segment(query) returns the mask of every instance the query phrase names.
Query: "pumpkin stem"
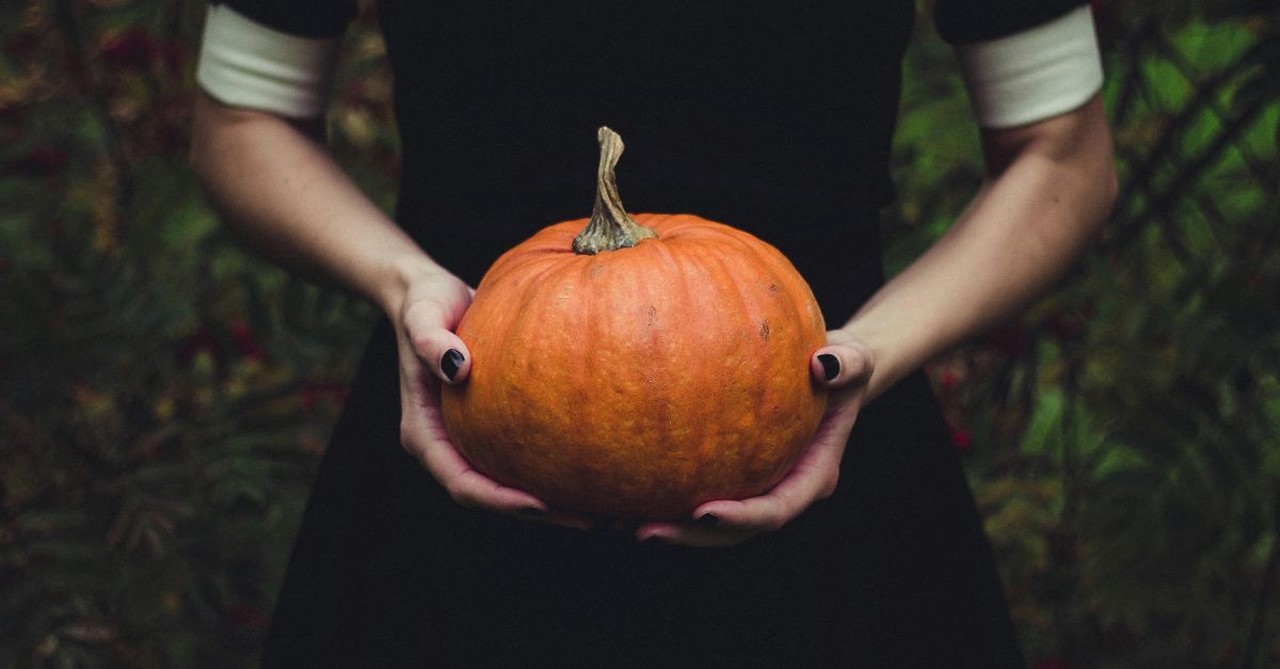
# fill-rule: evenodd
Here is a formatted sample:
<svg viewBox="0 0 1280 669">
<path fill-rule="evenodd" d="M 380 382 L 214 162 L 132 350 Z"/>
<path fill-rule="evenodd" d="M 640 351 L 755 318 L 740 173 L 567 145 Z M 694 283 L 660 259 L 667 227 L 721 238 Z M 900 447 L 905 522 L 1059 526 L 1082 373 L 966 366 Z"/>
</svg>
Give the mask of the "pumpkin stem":
<svg viewBox="0 0 1280 669">
<path fill-rule="evenodd" d="M 614 170 L 624 148 L 623 143 L 619 135 L 608 127 L 602 127 L 597 131 L 601 150 L 597 174 L 597 191 L 592 215 L 586 227 L 574 238 L 572 246 L 574 252 L 581 255 L 593 255 L 602 251 L 612 251 L 633 246 L 642 239 L 658 237 L 656 232 L 639 224 L 626 213 L 617 188 Z"/>
</svg>

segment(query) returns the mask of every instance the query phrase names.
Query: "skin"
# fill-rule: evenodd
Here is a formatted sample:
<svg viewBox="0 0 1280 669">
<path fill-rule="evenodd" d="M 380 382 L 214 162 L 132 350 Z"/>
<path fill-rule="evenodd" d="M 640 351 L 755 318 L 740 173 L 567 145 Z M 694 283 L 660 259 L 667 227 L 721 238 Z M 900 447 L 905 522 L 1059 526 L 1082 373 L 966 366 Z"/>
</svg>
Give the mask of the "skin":
<svg viewBox="0 0 1280 669">
<path fill-rule="evenodd" d="M 816 351 L 809 365 L 814 379 L 832 390 L 830 407 L 812 442 L 792 472 L 768 493 L 751 499 L 710 501 L 696 509 L 687 523 L 640 523 L 635 538 L 694 546 L 727 546 L 781 527 L 835 490 L 846 441 L 862 407 L 926 361 L 1011 316 L 1052 287 L 1096 235 L 1114 203 L 1116 185 L 1111 140 L 1100 100 L 1095 97 L 1082 107 L 1041 122 L 1017 128 L 981 130 L 988 177 L 967 208 L 936 244 L 874 295 L 845 325 L 828 333 L 828 345 Z M 224 106 L 203 93 L 196 102 L 191 162 L 227 222 L 266 257 L 290 269 L 351 290 L 380 307 L 394 323 L 399 346 L 403 444 L 459 503 L 521 518 L 588 528 L 590 520 L 558 513 L 528 493 L 499 484 L 473 469 L 452 444 L 440 418 L 439 384 L 465 380 L 472 355 L 453 332 L 474 291 L 436 263 L 356 188 L 316 140 L 318 124 Z M 448 349 L 460 350 L 466 359 L 450 381 L 440 366 Z M 841 367 L 835 379 L 826 381 L 818 355 L 836 355 Z M 710 514 L 717 522 L 697 522 Z"/>
</svg>

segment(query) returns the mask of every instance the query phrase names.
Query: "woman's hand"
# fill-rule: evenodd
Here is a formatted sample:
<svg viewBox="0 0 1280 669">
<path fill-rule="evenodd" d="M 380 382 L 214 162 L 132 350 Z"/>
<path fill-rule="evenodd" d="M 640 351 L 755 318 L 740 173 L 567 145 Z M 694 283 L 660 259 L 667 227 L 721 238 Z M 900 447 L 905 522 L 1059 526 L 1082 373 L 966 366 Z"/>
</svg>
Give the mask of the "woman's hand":
<svg viewBox="0 0 1280 669">
<path fill-rule="evenodd" d="M 500 484 L 477 470 L 458 452 L 444 425 L 440 405 L 440 385 L 462 383 L 470 372 L 471 356 L 464 342 L 453 332 L 471 302 L 474 291 L 459 279 L 441 270 L 422 272 L 410 282 L 398 313 L 392 314 L 396 329 L 399 353 L 402 413 L 401 443 L 442 486 L 457 504 L 480 508 L 506 515 L 579 527 L 588 527 L 587 521 L 553 513 L 544 502 L 526 492 Z"/>
<path fill-rule="evenodd" d="M 826 413 L 810 443 L 790 473 L 765 495 L 743 500 L 716 500 L 699 505 L 688 522 L 662 523 L 654 522 L 642 524 L 635 533 L 638 540 L 656 539 L 667 543 L 694 546 L 731 546 L 757 534 L 781 528 L 816 502 L 829 497 L 836 489 L 841 461 L 849 435 L 867 395 L 867 388 L 874 366 L 871 350 L 843 329 L 828 332 L 828 344 L 811 357 L 810 370 L 816 382 L 831 389 Z"/>
</svg>

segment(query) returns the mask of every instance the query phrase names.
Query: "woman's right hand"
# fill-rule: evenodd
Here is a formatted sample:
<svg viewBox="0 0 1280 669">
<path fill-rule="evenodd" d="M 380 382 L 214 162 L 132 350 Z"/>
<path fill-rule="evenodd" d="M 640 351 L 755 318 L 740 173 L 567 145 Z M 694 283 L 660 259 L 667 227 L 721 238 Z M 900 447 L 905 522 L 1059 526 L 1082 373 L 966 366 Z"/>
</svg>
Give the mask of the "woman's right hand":
<svg viewBox="0 0 1280 669">
<path fill-rule="evenodd" d="M 590 521 L 553 512 L 544 502 L 527 492 L 501 484 L 475 469 L 456 448 L 445 427 L 440 406 L 440 384 L 461 384 L 470 372 L 471 356 L 466 344 L 453 332 L 471 302 L 474 291 L 462 281 L 441 269 L 420 273 L 410 282 L 398 312 L 391 314 L 397 333 L 402 409 L 401 444 L 436 479 L 454 501 L 460 505 L 480 508 L 510 516 L 583 528 L 590 527 Z"/>
<path fill-rule="evenodd" d="M 402 413 L 402 444 L 459 503 L 510 515 L 575 525 L 585 524 L 550 511 L 544 502 L 525 492 L 504 486 L 475 470 L 456 449 L 445 428 L 439 407 L 440 383 L 463 383 L 472 363 L 466 346 L 453 332 L 471 301 L 472 289 L 428 258 L 413 239 L 362 193 L 307 130 L 322 128 L 318 120 L 300 121 L 262 111 L 229 106 L 201 92 L 194 107 L 192 165 L 225 220 L 261 254 L 289 270 L 349 289 L 380 307 L 394 323 L 398 344 Z"/>
</svg>

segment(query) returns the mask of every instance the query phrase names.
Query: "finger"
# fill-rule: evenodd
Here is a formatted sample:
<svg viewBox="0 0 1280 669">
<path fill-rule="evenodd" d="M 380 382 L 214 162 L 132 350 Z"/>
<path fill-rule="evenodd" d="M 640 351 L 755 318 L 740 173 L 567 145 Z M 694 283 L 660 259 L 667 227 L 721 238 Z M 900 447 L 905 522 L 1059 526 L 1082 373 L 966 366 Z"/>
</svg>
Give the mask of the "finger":
<svg viewBox="0 0 1280 669">
<path fill-rule="evenodd" d="M 767 495 L 746 500 L 719 500 L 702 505 L 693 514 L 693 520 L 684 522 L 658 522 L 644 524 L 637 529 L 636 536 L 639 541 L 656 540 L 665 543 L 695 547 L 733 546 L 754 536 L 779 529 L 792 520 L 812 504 L 818 496 L 803 493 L 800 489 L 780 490 L 776 488 Z"/>
<path fill-rule="evenodd" d="M 682 523 L 650 523 L 639 527 L 636 537 L 642 541 L 652 539 L 674 544 L 693 546 L 731 546 L 760 533 L 777 530 L 792 520 L 815 502 L 830 496 L 835 491 L 845 444 L 852 428 L 853 416 L 837 421 L 826 420 L 811 445 L 786 477 L 766 494 L 742 500 L 714 500 L 698 506 L 691 515 L 691 521 Z"/>
<path fill-rule="evenodd" d="M 442 486 L 453 500 L 460 505 L 480 508 L 528 520 L 585 530 L 594 526 L 590 519 L 553 510 L 544 502 L 530 493 L 500 483 L 477 470 L 459 453 L 446 431 L 431 428 L 432 424 L 411 421 L 404 424 L 402 439 L 411 453 L 416 453 L 422 465 Z"/>
<path fill-rule="evenodd" d="M 700 506 L 694 512 L 694 526 L 703 529 L 715 529 L 722 533 L 751 535 L 778 530 L 792 520 L 819 499 L 827 496 L 826 483 L 819 477 L 802 475 L 791 475 L 767 494 L 742 500 L 716 500 Z"/>
<path fill-rule="evenodd" d="M 501 484 L 468 465 L 463 464 L 461 471 L 455 470 L 441 473 L 442 483 L 455 502 L 463 506 L 476 507 L 510 515 L 520 515 L 533 516 L 550 512 L 548 506 L 530 493 Z M 457 454 L 450 450 L 449 455 Z"/>
<path fill-rule="evenodd" d="M 584 530 L 592 529 L 594 523 L 585 517 L 553 510 L 544 502 L 527 492 L 501 484 L 462 462 L 467 469 L 443 484 L 453 500 L 460 505 L 479 508 L 525 520 Z"/>
<path fill-rule="evenodd" d="M 653 542 L 694 547 L 726 547 L 735 545 L 761 532 L 759 529 L 732 525 L 723 522 L 715 515 L 703 512 L 695 521 L 658 521 L 642 523 L 636 527 L 634 533 L 638 542 Z"/>
<path fill-rule="evenodd" d="M 867 351 L 860 345 L 848 343 L 840 343 L 826 346 L 815 352 L 811 359 L 811 374 L 817 382 L 829 387 L 841 387 L 866 382 L 872 371 L 871 359 Z"/>
<path fill-rule="evenodd" d="M 645 523 L 637 529 L 636 536 L 638 541 L 657 540 L 671 544 L 702 547 L 735 545 L 755 535 L 777 530 L 792 520 L 819 499 L 829 496 L 834 487 L 834 479 L 828 483 L 826 474 L 820 464 L 809 466 L 797 465 L 797 469 L 766 495 L 742 500 L 718 500 L 705 503 L 694 510 L 691 521 Z"/>
<path fill-rule="evenodd" d="M 427 326 L 415 329 L 411 334 L 411 345 L 415 354 L 441 382 L 449 384 L 458 384 L 467 378 L 471 365 L 471 357 L 468 347 L 456 334 L 444 328 Z"/>
<path fill-rule="evenodd" d="M 526 520 L 586 530 L 593 526 L 593 522 L 587 518 L 552 510 L 545 502 L 528 492 L 502 484 L 472 467 L 456 450 L 451 443 L 438 442 L 433 446 L 414 450 L 419 453 L 422 464 L 442 486 L 453 501 L 463 506 L 474 507 Z"/>
<path fill-rule="evenodd" d="M 479 472 L 458 451 L 441 419 L 437 391 L 430 383 L 414 384 L 407 377 L 415 375 L 415 370 L 409 369 L 401 372 L 401 398 L 402 418 L 400 438 L 403 446 L 446 490 L 459 505 L 479 506 L 512 513 L 524 508 L 534 508 L 544 512 L 547 506 L 528 493 L 503 485 Z"/>
<path fill-rule="evenodd" d="M 731 547 L 748 539 L 756 533 L 734 532 L 679 523 L 647 523 L 638 528 L 635 535 L 638 542 L 655 542 L 667 544 L 701 548 L 720 547 Z"/>
</svg>

